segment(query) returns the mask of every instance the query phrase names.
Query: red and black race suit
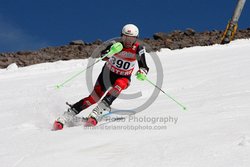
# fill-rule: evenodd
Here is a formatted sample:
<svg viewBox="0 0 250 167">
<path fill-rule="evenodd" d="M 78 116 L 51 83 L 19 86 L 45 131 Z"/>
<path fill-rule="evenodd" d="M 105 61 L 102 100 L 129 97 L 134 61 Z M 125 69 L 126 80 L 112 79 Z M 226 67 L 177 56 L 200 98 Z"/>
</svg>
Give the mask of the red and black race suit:
<svg viewBox="0 0 250 167">
<path fill-rule="evenodd" d="M 123 48 L 122 51 L 108 58 L 103 59 L 107 61 L 108 62 L 104 65 L 106 66 L 113 72 L 119 75 L 123 76 L 127 76 L 131 75 L 134 69 L 136 61 L 138 62 L 139 68 L 144 68 L 146 72 L 150 69 L 147 66 L 145 58 L 145 50 L 143 46 L 141 46 L 139 42 L 136 42 L 133 46 L 132 48 Z M 111 45 L 109 45 L 106 49 L 102 51 L 103 56 L 104 55 L 109 52 Z"/>
<path fill-rule="evenodd" d="M 80 112 L 88 107 L 93 104 L 99 101 L 106 92 L 107 92 L 106 96 L 103 98 L 110 106 L 114 100 L 119 96 L 120 92 L 128 87 L 130 83 L 130 79 L 135 66 L 137 60 L 139 68 L 143 68 L 147 73 L 149 69 L 146 63 L 145 56 L 145 48 L 138 43 L 140 42 L 136 42 L 132 48 L 123 48 L 122 51 L 108 58 L 103 58 L 106 62 L 95 84 L 94 89 L 90 95 L 73 105 L 76 111 Z M 111 43 L 108 47 L 101 52 L 102 56 L 109 52 L 110 48 L 112 44 Z"/>
</svg>

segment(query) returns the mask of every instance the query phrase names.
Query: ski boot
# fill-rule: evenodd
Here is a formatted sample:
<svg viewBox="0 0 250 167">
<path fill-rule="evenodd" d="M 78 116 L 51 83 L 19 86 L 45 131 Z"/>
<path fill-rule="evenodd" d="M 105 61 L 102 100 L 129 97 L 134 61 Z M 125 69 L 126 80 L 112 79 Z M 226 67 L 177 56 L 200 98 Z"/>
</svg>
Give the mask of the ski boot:
<svg viewBox="0 0 250 167">
<path fill-rule="evenodd" d="M 63 129 L 64 125 L 66 124 L 70 124 L 70 122 L 72 122 L 74 118 L 75 114 L 76 116 L 77 110 L 76 112 L 74 108 L 69 108 L 68 110 L 64 112 L 62 116 L 58 117 L 56 121 L 55 121 L 53 126 L 54 128 L 54 130 L 59 130 Z"/>
<path fill-rule="evenodd" d="M 85 122 L 85 126 L 96 126 L 100 118 L 100 116 L 111 111 L 111 109 L 109 105 L 106 101 L 102 100 L 93 110 L 89 115 L 86 124 Z"/>
</svg>

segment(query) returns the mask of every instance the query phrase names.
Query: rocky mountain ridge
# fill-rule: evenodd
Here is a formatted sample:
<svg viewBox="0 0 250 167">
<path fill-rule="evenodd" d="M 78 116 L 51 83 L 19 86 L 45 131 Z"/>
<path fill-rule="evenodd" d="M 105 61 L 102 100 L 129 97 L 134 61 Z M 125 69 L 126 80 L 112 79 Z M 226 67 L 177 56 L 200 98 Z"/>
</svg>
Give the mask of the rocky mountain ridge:
<svg viewBox="0 0 250 167">
<path fill-rule="evenodd" d="M 87 58 L 91 56 L 93 50 L 103 43 L 101 40 L 97 40 L 91 43 L 86 43 L 81 40 L 71 41 L 69 44 L 63 46 L 42 48 L 42 49 L 35 51 L 20 51 L 13 53 L 0 53 L 0 68 L 5 68 L 12 63 L 16 63 L 20 67 L 41 63 L 48 62 L 52 62 L 60 60 L 81 59 Z M 215 44 L 219 44 L 221 42 L 221 38 L 223 34 L 223 31 L 216 30 L 203 32 L 197 32 L 194 30 L 189 28 L 184 31 L 177 30 L 169 33 L 161 32 L 155 33 L 152 38 L 141 39 L 151 47 L 153 51 L 161 50 L 161 48 L 178 49 L 195 46 L 206 46 Z M 244 30 L 238 30 L 235 36 L 235 39 L 243 39 L 250 38 L 250 27 Z"/>
</svg>

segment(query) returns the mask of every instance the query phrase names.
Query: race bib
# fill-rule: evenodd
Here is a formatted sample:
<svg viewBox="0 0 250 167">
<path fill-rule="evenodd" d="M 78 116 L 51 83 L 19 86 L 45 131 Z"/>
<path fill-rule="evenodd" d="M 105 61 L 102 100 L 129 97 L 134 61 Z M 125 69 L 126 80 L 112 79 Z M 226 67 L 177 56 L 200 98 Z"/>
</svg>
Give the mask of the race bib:
<svg viewBox="0 0 250 167">
<path fill-rule="evenodd" d="M 109 60 L 107 65 L 110 70 L 115 73 L 121 75 L 131 75 L 133 70 L 135 66 L 135 62 L 137 61 L 128 61 L 118 57 L 112 56 Z"/>
</svg>

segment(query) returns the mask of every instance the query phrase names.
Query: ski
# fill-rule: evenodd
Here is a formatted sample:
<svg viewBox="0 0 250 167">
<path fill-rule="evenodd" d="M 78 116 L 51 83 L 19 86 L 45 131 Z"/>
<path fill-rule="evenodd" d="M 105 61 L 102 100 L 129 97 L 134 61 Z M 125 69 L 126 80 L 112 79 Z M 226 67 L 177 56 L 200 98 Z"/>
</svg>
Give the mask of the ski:
<svg viewBox="0 0 250 167">
<path fill-rule="evenodd" d="M 88 119 L 88 117 L 84 117 L 74 116 L 73 120 L 69 122 L 68 122 L 64 125 L 63 125 L 59 122 L 56 120 L 53 125 L 53 129 L 51 129 L 55 131 L 57 130 L 61 130 L 65 128 L 66 126 L 67 128 L 72 127 L 80 126 L 87 127 L 96 127 L 108 124 L 110 123 L 119 121 L 124 120 L 126 119 L 125 115 L 127 116 L 132 114 L 133 115 L 136 113 L 133 111 L 120 110 L 116 110 L 108 113 L 101 116 L 96 120 L 98 121 L 97 125 L 95 125 L 87 123 Z M 119 115 L 122 113 L 123 116 Z"/>
<path fill-rule="evenodd" d="M 80 126 L 87 127 L 96 127 L 106 125 L 111 123 L 114 122 L 125 120 L 127 117 L 128 116 L 136 114 L 136 112 L 132 110 L 114 110 L 110 112 L 102 115 L 96 120 L 98 121 L 97 125 L 86 124 L 88 120 L 88 117 L 84 117 L 74 116 L 73 120 L 69 122 L 68 121 L 66 125 L 60 125 L 60 122 L 59 125 L 57 121 L 55 121 L 53 125 L 53 129 L 51 130 L 61 130 L 65 128 L 65 127 L 69 128 L 70 127 Z"/>
</svg>

